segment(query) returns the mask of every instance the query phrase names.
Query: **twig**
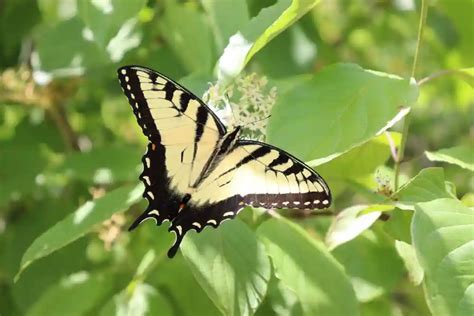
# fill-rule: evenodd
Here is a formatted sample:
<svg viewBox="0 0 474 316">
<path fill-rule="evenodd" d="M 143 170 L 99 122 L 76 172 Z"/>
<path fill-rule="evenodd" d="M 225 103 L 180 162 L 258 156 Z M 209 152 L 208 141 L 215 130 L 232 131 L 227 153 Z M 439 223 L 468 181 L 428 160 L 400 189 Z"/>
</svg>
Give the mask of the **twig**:
<svg viewBox="0 0 474 316">
<path fill-rule="evenodd" d="M 420 86 L 429 82 L 437 78 L 449 75 L 459 75 L 466 78 L 473 80 L 474 80 L 474 77 L 464 72 L 458 70 L 452 69 L 446 69 L 448 70 L 444 70 L 437 72 L 436 72 L 418 81 L 418 85 Z"/>
<path fill-rule="evenodd" d="M 64 109 L 61 105 L 53 105 L 47 108 L 47 112 L 51 118 L 54 122 L 60 133 L 63 139 L 65 146 L 68 151 L 78 151 L 80 150 L 78 142 L 78 138 L 71 126 L 67 117 L 66 113 Z"/>
<path fill-rule="evenodd" d="M 411 120 L 411 113 L 407 113 L 404 120 L 403 126 L 402 137 L 397 159 L 395 160 L 394 173 L 394 191 L 398 190 L 399 183 L 400 165 L 404 158 L 405 149 L 408 136 L 409 128 Z M 414 78 L 415 76 L 419 55 L 421 44 L 422 35 L 424 30 L 424 24 L 425 26 L 428 10 L 428 0 L 421 0 L 421 12 L 418 30 L 417 43 L 412 68 L 411 77 Z"/>
</svg>

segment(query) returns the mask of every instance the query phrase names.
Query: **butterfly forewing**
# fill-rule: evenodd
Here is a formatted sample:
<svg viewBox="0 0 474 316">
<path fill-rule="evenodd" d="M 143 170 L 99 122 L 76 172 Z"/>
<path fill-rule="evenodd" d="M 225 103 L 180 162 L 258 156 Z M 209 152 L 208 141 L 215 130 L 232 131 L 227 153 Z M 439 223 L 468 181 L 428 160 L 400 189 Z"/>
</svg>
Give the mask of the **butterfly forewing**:
<svg viewBox="0 0 474 316">
<path fill-rule="evenodd" d="M 171 185 L 178 191 L 185 193 L 187 188 L 196 183 L 203 168 L 211 157 L 213 151 L 221 136 L 225 134 L 225 128 L 217 118 L 202 101 L 180 85 L 162 75 L 144 67 L 130 66 L 118 69 L 119 81 L 139 123 L 144 133 L 153 144 L 164 146 L 166 151 L 165 158 L 165 164 L 168 177 L 171 181 Z"/>
</svg>

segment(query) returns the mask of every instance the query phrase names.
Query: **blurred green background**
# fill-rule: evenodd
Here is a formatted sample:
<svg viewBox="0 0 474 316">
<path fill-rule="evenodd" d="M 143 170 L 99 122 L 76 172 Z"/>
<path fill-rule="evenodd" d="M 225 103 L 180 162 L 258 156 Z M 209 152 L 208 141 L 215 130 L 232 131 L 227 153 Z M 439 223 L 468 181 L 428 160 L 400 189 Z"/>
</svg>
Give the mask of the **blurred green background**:
<svg viewBox="0 0 474 316">
<path fill-rule="evenodd" d="M 430 218 L 432 209 L 458 210 L 468 215 L 474 205 L 473 95 L 474 35 L 474 1 L 424 1 L 428 14 L 423 29 L 415 74 L 411 83 L 422 2 L 413 0 L 288 1 L 260 0 L 129 1 L 121 0 L 6 0 L 0 6 L 0 315 L 247 315 L 430 315 L 469 315 L 474 309 L 474 299 L 466 284 L 472 284 L 472 264 L 465 272 L 457 263 L 474 263 L 459 255 L 453 256 L 445 234 L 430 249 L 440 245 L 440 254 L 423 253 L 424 233 L 428 232 L 422 214 Z M 249 104 L 273 107 L 266 134 L 267 141 L 288 150 L 309 163 L 327 179 L 336 200 L 328 213 L 282 212 L 286 219 L 270 219 L 260 210 L 245 209 L 240 219 L 224 224 L 216 231 L 208 229 L 198 236 L 191 232 L 183 246 L 183 254 L 170 261 L 164 255 L 172 239 L 164 228 L 147 223 L 131 234 L 125 229 L 144 208 L 138 176 L 146 143 L 116 79 L 116 68 L 129 64 L 143 65 L 170 76 L 201 97 L 208 88 L 217 86 L 214 102 L 222 102 L 225 88 L 236 90 L 230 101 L 237 111 Z M 444 250 L 454 266 L 443 277 L 430 272 Z M 403 162 L 396 166 L 396 148 L 406 140 Z M 455 234 L 472 246 L 472 229 Z M 410 106 L 409 129 L 403 132 L 408 119 L 396 114 Z M 240 94 L 257 93 L 256 102 L 243 100 Z M 428 221 L 438 228 L 454 218 Z M 466 276 L 463 281 L 447 282 L 460 274 Z M 394 170 L 399 168 L 398 185 L 394 184 Z M 273 87 L 276 99 L 266 99 Z M 264 87 L 255 89 L 255 77 Z M 440 289 L 442 299 L 432 296 Z M 458 221 L 472 223 L 472 217 Z"/>
</svg>

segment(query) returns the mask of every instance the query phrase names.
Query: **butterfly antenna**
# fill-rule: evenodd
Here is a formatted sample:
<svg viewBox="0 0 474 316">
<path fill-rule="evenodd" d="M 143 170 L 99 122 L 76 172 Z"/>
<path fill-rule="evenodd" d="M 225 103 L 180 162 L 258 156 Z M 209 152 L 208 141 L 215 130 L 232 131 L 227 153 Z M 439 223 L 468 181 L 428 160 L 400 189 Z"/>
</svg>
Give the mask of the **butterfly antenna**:
<svg viewBox="0 0 474 316">
<path fill-rule="evenodd" d="M 234 125 L 238 125 L 238 122 L 234 112 L 234 110 L 231 105 L 230 98 L 227 92 L 224 94 L 226 106 L 228 106 L 230 108 L 234 121 Z"/>
<path fill-rule="evenodd" d="M 263 118 L 260 118 L 254 121 L 246 123 L 244 127 L 247 125 L 255 124 L 255 123 L 263 121 L 268 119 L 272 116 L 271 115 L 270 113 L 269 115 Z"/>
</svg>

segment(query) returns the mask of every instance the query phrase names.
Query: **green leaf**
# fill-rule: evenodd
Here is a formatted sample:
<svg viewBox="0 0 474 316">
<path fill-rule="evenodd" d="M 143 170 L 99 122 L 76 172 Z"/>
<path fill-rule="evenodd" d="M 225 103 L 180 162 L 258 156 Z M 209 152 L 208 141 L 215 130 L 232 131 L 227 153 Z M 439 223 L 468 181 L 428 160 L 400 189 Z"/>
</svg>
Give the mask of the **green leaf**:
<svg viewBox="0 0 474 316">
<path fill-rule="evenodd" d="M 166 6 L 166 10 L 160 24 L 163 36 L 187 69 L 189 72 L 206 73 L 210 72 L 214 56 L 212 50 L 212 34 L 209 26 L 205 21 L 203 15 L 198 11 L 190 7 L 178 4 L 168 1 Z"/>
<path fill-rule="evenodd" d="M 391 293 L 394 289 L 402 277 L 404 272 L 402 260 L 398 256 L 393 246 L 393 241 L 386 237 L 377 224 L 371 230 L 367 230 L 355 239 L 335 249 L 333 252 L 334 257 L 344 266 L 346 272 L 350 277 L 356 294 L 359 301 L 366 302 L 374 299 L 386 293 Z"/>
<path fill-rule="evenodd" d="M 296 75 L 306 75 L 312 72 L 318 56 L 318 48 L 312 35 L 305 32 L 303 19 L 302 23 L 296 23 L 280 34 L 270 42 L 252 58 L 252 64 L 259 65 L 258 72 L 272 78 L 290 78 Z M 308 15 L 302 18 L 308 17 L 307 21 L 311 19 Z M 277 65 L 284 65 L 284 67 L 276 66 Z"/>
<path fill-rule="evenodd" d="M 19 0 L 12 2 L 3 2 L 0 14 L 0 40 L 2 44 L 2 47 L 0 51 L 0 62 L 11 60 L 12 62 L 11 66 L 18 61 L 18 55 L 20 51 L 22 42 L 26 39 L 31 31 L 40 20 L 40 16 L 37 3 L 26 0 Z"/>
<path fill-rule="evenodd" d="M 474 235 L 474 211 L 455 199 L 438 199 L 425 203 L 418 203 L 415 208 L 415 213 L 412 226 L 412 234 L 417 256 L 425 272 L 424 284 L 429 307 L 434 315 L 474 315 Z"/>
<path fill-rule="evenodd" d="M 331 255 L 321 243 L 313 239 L 300 227 L 284 219 L 270 219 L 261 225 L 258 230 L 258 234 L 264 241 L 267 253 L 271 256 L 275 271 L 275 275 L 289 288 L 295 293 L 306 315 L 358 315 L 357 303 L 353 289 L 341 266 Z"/>
<path fill-rule="evenodd" d="M 113 299 L 108 302 L 101 311 L 99 315 L 104 316 L 115 315 L 118 316 L 132 316 L 161 315 L 165 316 L 174 315 L 172 308 L 167 300 L 154 288 L 148 284 L 138 283 L 137 285 L 126 289 L 113 297 Z"/>
<path fill-rule="evenodd" d="M 398 147 L 401 138 L 399 133 L 385 133 L 371 139 L 365 143 L 350 150 L 333 159 L 329 156 L 330 161 L 326 162 L 328 158 L 317 159 L 307 163 L 311 166 L 316 168 L 318 172 L 332 187 L 332 192 L 334 196 L 348 183 L 356 183 L 361 184 L 371 189 L 377 186 L 376 178 L 373 174 L 379 166 L 383 165 L 390 156 L 391 146 Z"/>
<path fill-rule="evenodd" d="M 408 271 L 408 275 L 411 282 L 416 286 L 420 285 L 423 280 L 424 274 L 423 268 L 421 266 L 416 256 L 415 248 L 410 244 L 399 240 L 395 240 L 395 247 L 400 257 L 403 261 L 406 269 Z"/>
<path fill-rule="evenodd" d="M 196 279 L 203 289 L 221 312 L 226 315 L 250 315 L 254 313 L 266 294 L 271 269 L 269 259 L 265 254 L 263 246 L 258 241 L 253 232 L 244 224 L 237 219 L 220 226 L 218 230 L 206 230 L 199 234 L 189 232 L 181 247 L 183 255 Z"/>
<path fill-rule="evenodd" d="M 307 162 L 311 166 L 318 167 L 318 171 L 320 171 L 328 177 L 332 177 L 336 179 L 354 179 L 371 173 L 379 166 L 383 164 L 390 156 L 390 146 L 398 147 L 401 139 L 401 134 L 394 132 L 379 135 L 371 139 L 365 143 L 353 148 L 346 152 L 336 157 L 328 157 L 314 160 Z"/>
<path fill-rule="evenodd" d="M 78 1 L 78 15 L 82 20 L 90 33 L 91 40 L 97 44 L 103 51 L 107 50 L 111 55 L 115 54 L 112 39 L 117 36 L 116 40 L 126 40 L 120 37 L 120 33 L 126 33 L 130 36 L 133 32 L 133 28 L 137 21 L 137 16 L 139 12 L 146 4 L 146 0 L 130 1 L 113 0 L 109 1 Z M 133 37 L 128 39 L 130 41 L 135 41 L 135 47 L 141 42 Z M 120 59 L 111 58 L 116 61 Z"/>
<path fill-rule="evenodd" d="M 463 79 L 473 88 L 474 88 L 474 67 L 470 68 L 459 69 L 460 74 Z"/>
<path fill-rule="evenodd" d="M 201 287 L 193 275 L 187 264 L 182 256 L 177 256 L 171 260 L 163 260 L 160 264 L 157 270 L 158 273 L 151 273 L 148 279 L 150 284 L 156 284 L 157 288 L 166 288 L 171 302 L 191 302 L 191 304 L 179 303 L 172 305 L 176 315 L 195 315 L 218 316 L 222 314 L 216 307 Z M 155 231 L 157 227 L 153 227 Z"/>
<path fill-rule="evenodd" d="M 5 122 L 6 124 L 13 124 L 10 127 L 14 133 L 13 137 L 0 142 L 0 205 L 7 203 L 8 201 L 30 196 L 42 188 L 44 176 L 44 172 L 48 163 L 48 151 L 59 151 L 64 150 L 62 141 L 60 135 L 54 125 L 47 121 L 32 122 L 24 119 L 17 118 L 12 122 Z M 41 117 L 44 113 L 41 111 L 32 111 L 31 115 L 37 115 Z M 0 107 L 4 107 L 9 109 L 12 107 L 1 104 Z"/>
<path fill-rule="evenodd" d="M 73 17 L 77 14 L 77 6 L 75 0 L 38 0 L 38 7 L 41 13 L 43 22 L 49 25 L 53 25 L 62 21 L 69 19 Z"/>
<path fill-rule="evenodd" d="M 134 186 L 128 185 L 115 190 L 96 200 L 88 201 L 75 211 L 64 219 L 56 224 L 36 239 L 25 252 L 22 259 L 19 271 L 15 278 L 17 280 L 22 272 L 32 263 L 40 258 L 44 257 L 76 240 L 92 230 L 95 225 L 100 223 L 111 217 L 115 213 L 124 211 L 131 205 L 137 202 L 140 198 L 143 191 L 142 185 Z"/>
<path fill-rule="evenodd" d="M 87 240 L 84 238 L 68 245 L 59 251 L 39 260 L 23 272 L 21 278 L 12 284 L 13 277 L 8 279 L 11 285 L 12 292 L 18 305 L 25 313 L 48 289 L 52 285 L 57 283 L 61 278 L 86 269 L 91 266 L 85 255 Z M 18 269 L 19 260 L 18 259 L 16 269 Z M 33 222 L 29 222 L 30 227 Z"/>
<path fill-rule="evenodd" d="M 307 161 L 330 156 L 335 157 L 361 144 L 378 135 L 391 126 L 405 114 L 406 110 L 400 110 L 402 106 L 408 106 L 416 100 L 418 92 L 416 85 L 395 76 L 363 69 L 357 65 L 349 64 L 335 64 L 325 68 L 311 79 L 297 86 L 279 97 L 272 111 L 272 115 L 267 130 L 267 135 L 270 142 L 294 154 L 303 160 Z M 309 136 L 306 141 L 294 141 L 305 135 Z"/>
<path fill-rule="evenodd" d="M 397 310 L 393 308 L 393 303 L 388 299 L 381 298 L 381 299 L 376 300 L 365 303 L 361 305 L 361 315 L 366 316 L 378 316 L 382 315 L 387 316 L 395 316 L 399 315 Z"/>
<path fill-rule="evenodd" d="M 331 250 L 353 239 L 372 226 L 384 211 L 390 211 L 395 207 L 391 205 L 356 205 L 343 210 L 335 218 L 326 236 L 326 243 L 329 249 Z"/>
<path fill-rule="evenodd" d="M 141 168 L 139 164 L 141 151 L 135 147 L 123 145 L 116 145 L 103 148 L 92 149 L 91 151 L 83 153 L 72 153 L 66 156 L 63 162 L 56 170 L 57 173 L 61 172 L 66 174 L 70 177 L 79 179 L 88 182 L 93 181 L 93 183 L 105 185 L 122 181 L 127 181 L 136 179 Z"/>
<path fill-rule="evenodd" d="M 218 62 L 218 76 L 219 80 L 226 81 L 237 76 L 254 55 L 275 37 L 286 29 L 298 20 L 318 3 L 318 0 L 280 0 L 272 6 L 262 9 L 256 17 L 252 18 L 248 24 L 230 38 L 228 44 Z"/>
<path fill-rule="evenodd" d="M 257 311 L 256 316 L 277 315 L 284 315 L 299 316 L 303 315 L 302 309 L 297 297 L 293 291 L 291 290 L 278 279 L 276 277 L 272 277 L 269 287 L 265 300 Z"/>
<path fill-rule="evenodd" d="M 0 205 L 5 204 L 14 197 L 21 197 L 30 194 L 38 185 L 35 180 L 45 168 L 47 161 L 44 156 L 39 150 L 39 146 L 33 145 L 29 147 L 24 147 L 12 146 L 1 144 L 0 153 Z M 18 166 L 21 166 L 21 172 L 18 172 Z"/>
<path fill-rule="evenodd" d="M 472 146 L 467 145 L 465 146 L 460 146 L 449 148 L 443 149 L 433 152 L 424 152 L 429 160 L 434 161 L 444 162 L 456 165 L 468 170 L 474 171 L 474 150 Z"/>
<path fill-rule="evenodd" d="M 98 48 L 94 43 L 83 38 L 82 33 L 85 26 L 79 18 L 76 17 L 42 29 L 38 36 L 36 48 L 38 53 L 32 60 L 33 67 L 36 72 L 35 77 L 36 81 L 42 84 L 48 83 L 51 79 L 56 77 L 75 76 L 83 74 L 86 68 L 94 67 L 108 62 L 108 58 L 105 53 Z M 62 54 L 57 54 L 59 49 Z"/>
<path fill-rule="evenodd" d="M 450 17 L 452 22 L 456 25 L 457 36 L 459 36 L 458 41 L 456 44 L 456 48 L 460 51 L 463 58 L 463 64 L 471 66 L 474 61 L 473 57 L 474 55 L 474 36 L 472 32 L 472 21 L 474 9 L 474 3 L 471 1 L 444 1 L 439 3 L 440 6 L 446 14 Z"/>
<path fill-rule="evenodd" d="M 91 275 L 87 272 L 83 271 L 68 276 L 62 279 L 59 283 L 52 286 L 43 294 L 27 312 L 27 316 L 44 315 L 58 316 L 69 315 L 83 315 L 104 299 L 110 292 L 113 288 L 113 278 L 108 274 L 102 274 Z"/>
<path fill-rule="evenodd" d="M 418 202 L 425 202 L 444 197 L 451 197 L 446 190 L 444 178 L 444 171 L 442 168 L 434 167 L 432 168 L 427 168 L 423 169 L 413 178 L 407 183 L 401 187 L 398 191 L 394 193 L 394 197 L 401 203 L 411 205 Z"/>
<path fill-rule="evenodd" d="M 393 238 L 397 240 L 403 241 L 409 244 L 411 243 L 411 234 L 410 230 L 413 212 L 396 208 L 390 213 L 390 219 L 383 224 L 383 230 L 387 233 Z"/>
<path fill-rule="evenodd" d="M 474 207 L 474 193 L 467 193 L 462 197 L 461 202 L 465 205 L 469 207 Z"/>
<path fill-rule="evenodd" d="M 249 16 L 247 2 L 238 0 L 228 0 L 224 1 L 218 0 L 201 0 L 203 6 L 209 17 L 211 27 L 214 33 L 214 37 L 216 42 L 218 52 L 222 53 L 226 44 L 230 36 L 235 33 L 244 25 L 249 21 Z"/>
</svg>

